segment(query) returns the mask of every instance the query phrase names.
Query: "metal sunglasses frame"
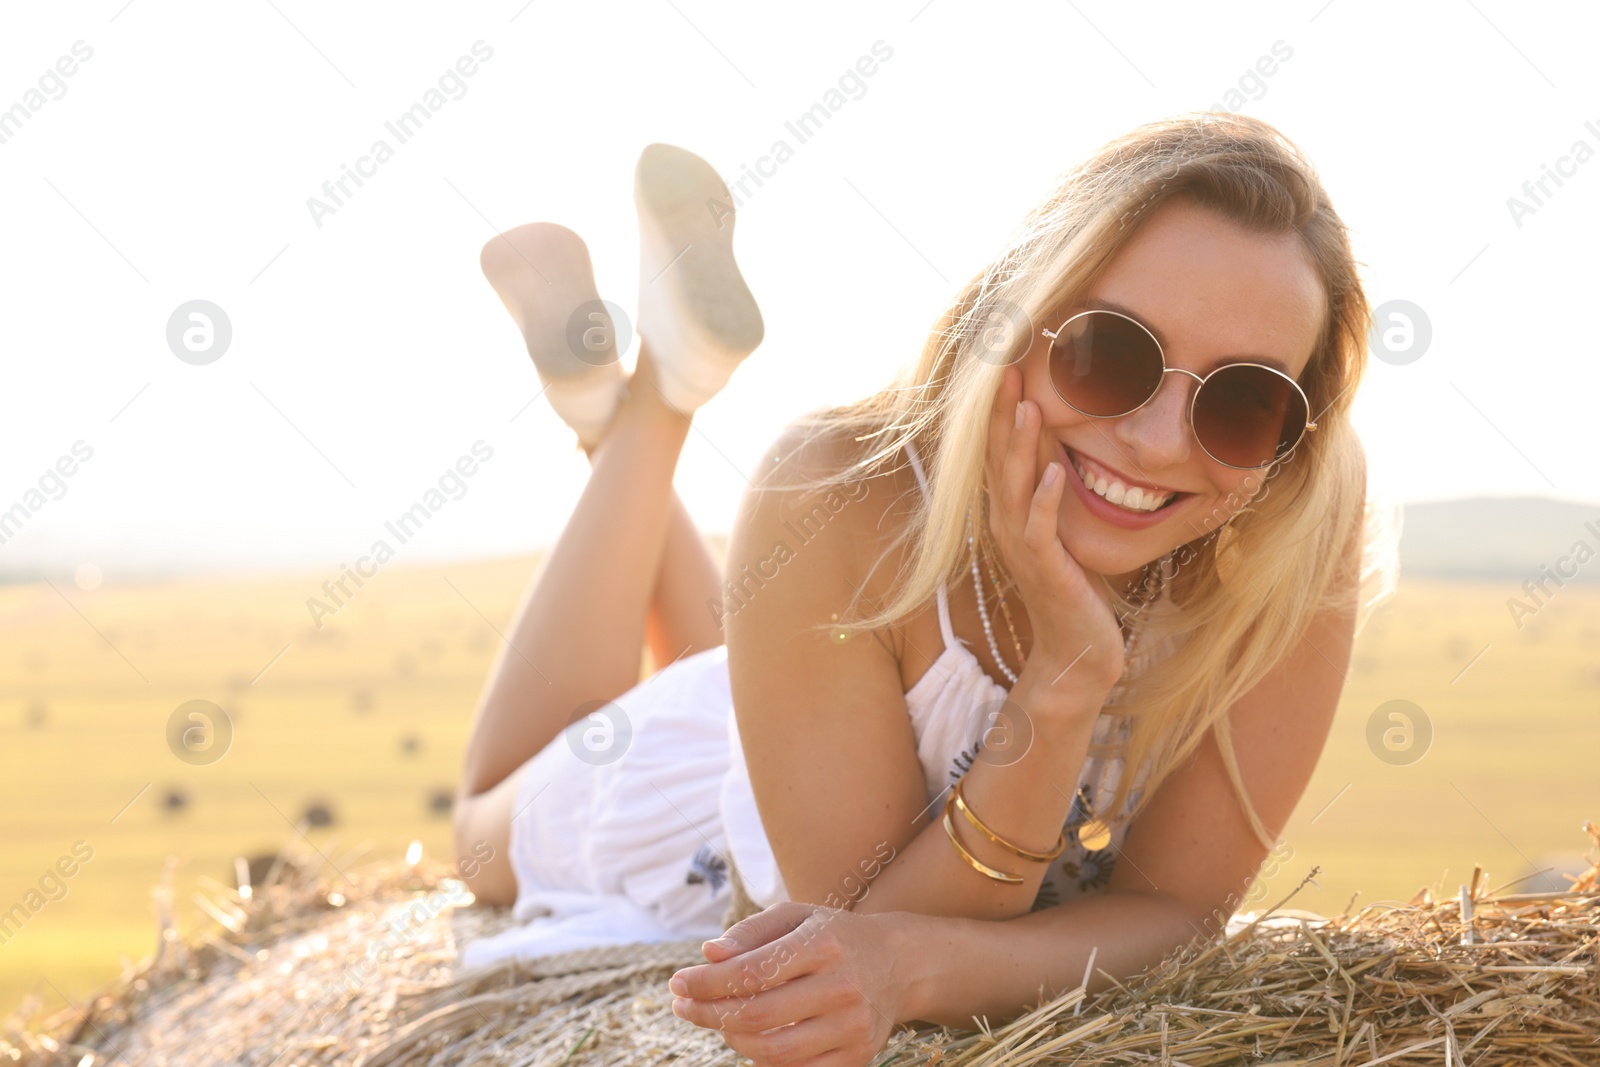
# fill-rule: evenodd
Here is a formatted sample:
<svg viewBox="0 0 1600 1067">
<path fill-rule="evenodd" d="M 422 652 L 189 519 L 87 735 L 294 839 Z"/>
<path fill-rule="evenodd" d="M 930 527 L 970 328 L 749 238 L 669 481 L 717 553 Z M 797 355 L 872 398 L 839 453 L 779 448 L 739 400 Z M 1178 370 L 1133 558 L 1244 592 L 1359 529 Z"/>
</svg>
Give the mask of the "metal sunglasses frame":
<svg viewBox="0 0 1600 1067">
<path fill-rule="evenodd" d="M 1225 364 L 1215 368 L 1203 377 L 1186 369 L 1167 366 L 1163 348 L 1148 327 L 1130 316 L 1106 309 L 1090 309 L 1071 315 L 1053 331 L 1047 328 L 1040 330 L 1052 342 L 1050 358 L 1055 359 L 1055 342 L 1072 322 L 1089 315 L 1112 315 L 1130 322 L 1145 334 L 1155 348 L 1161 361 L 1163 380 L 1166 373 L 1183 373 L 1200 382 L 1191 396 L 1187 411 L 1190 431 L 1206 455 L 1219 464 L 1237 470 L 1259 470 L 1270 466 L 1293 452 L 1308 432 L 1314 432 L 1319 426 L 1311 417 L 1309 399 L 1294 379 L 1276 368 L 1264 364 L 1247 361 Z M 1286 450 L 1263 463 L 1252 466 L 1240 466 L 1224 462 L 1214 455 L 1200 438 L 1194 422 L 1194 408 L 1201 390 L 1209 379 L 1221 371 L 1240 366 L 1258 367 L 1286 380 L 1293 388 L 1305 407 L 1306 418 L 1301 433 Z M 1062 395 L 1054 376 L 1050 373 L 1051 386 L 1060 400 L 1080 413 L 1092 418 L 1119 418 L 1138 410 L 1150 402 L 1159 391 L 1160 382 L 1143 401 L 1126 411 L 1116 415 L 1098 415 L 1084 411 Z"/>
</svg>

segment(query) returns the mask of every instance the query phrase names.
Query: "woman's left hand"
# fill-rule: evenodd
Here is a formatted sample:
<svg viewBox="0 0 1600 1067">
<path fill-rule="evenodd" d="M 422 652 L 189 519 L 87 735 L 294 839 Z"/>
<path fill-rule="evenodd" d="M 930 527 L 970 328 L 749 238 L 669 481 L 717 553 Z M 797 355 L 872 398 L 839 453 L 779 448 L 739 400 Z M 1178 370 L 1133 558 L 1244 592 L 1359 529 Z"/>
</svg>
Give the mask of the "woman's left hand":
<svg viewBox="0 0 1600 1067">
<path fill-rule="evenodd" d="M 866 1067 L 883 1048 L 900 1018 L 904 988 L 895 973 L 896 953 L 889 935 L 898 913 L 859 914 L 836 908 L 785 900 L 730 927 L 724 935 L 736 943 L 728 948 L 710 940 L 701 948 L 709 962 L 677 971 L 670 981 L 676 1014 L 696 1024 L 721 1031 L 728 1046 L 754 1061 L 758 1067 Z"/>
</svg>

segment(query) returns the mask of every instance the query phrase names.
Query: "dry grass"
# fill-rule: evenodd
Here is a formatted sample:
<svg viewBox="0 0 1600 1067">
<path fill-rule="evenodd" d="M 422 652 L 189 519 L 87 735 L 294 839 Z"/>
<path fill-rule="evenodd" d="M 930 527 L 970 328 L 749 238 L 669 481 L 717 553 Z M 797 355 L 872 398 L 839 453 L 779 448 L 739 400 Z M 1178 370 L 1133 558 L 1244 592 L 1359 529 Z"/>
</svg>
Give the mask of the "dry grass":
<svg viewBox="0 0 1600 1067">
<path fill-rule="evenodd" d="M 142 586 L 108 583 L 91 592 L 41 584 L 0 588 L 0 741 L 7 757 L 0 815 L 0 911 L 8 910 L 80 838 L 94 849 L 94 860 L 15 937 L 0 929 L 0 1018 L 35 991 L 51 1010 L 81 999 L 119 975 L 119 955 L 140 958 L 153 947 L 151 893 L 168 855 L 183 860 L 173 877 L 175 906 L 186 931 L 206 919 L 193 902 L 203 876 L 230 882 L 235 854 L 274 853 L 311 805 L 324 802 L 338 818 L 330 827 L 303 826 L 309 839 L 331 856 L 342 843 L 369 842 L 374 855 L 399 855 L 416 838 L 432 858 L 455 859 L 450 820 L 429 799 L 457 785 L 470 718 L 514 607 L 540 561 L 528 558 L 387 569 L 320 631 L 309 626 L 304 603 L 326 574 L 197 578 Z M 1595 812 L 1594 753 L 1600 750 L 1600 589 L 1570 584 L 1520 632 L 1507 616 L 1503 586 L 1406 579 L 1395 604 L 1362 633 L 1327 746 L 1282 839 L 1294 853 L 1263 873 L 1244 907 L 1263 907 L 1287 893 L 1313 863 L 1322 871 L 1293 904 L 1331 916 L 1350 901 L 1405 900 L 1424 882 L 1445 895 L 1480 862 L 1495 885 L 1542 868 L 1581 871 L 1573 828 Z M 217 701 L 237 731 L 226 759 L 194 767 L 173 757 L 163 729 L 175 707 L 196 697 Z M 1417 702 L 1433 720 L 1435 736 L 1425 759 L 1399 767 L 1375 758 L 1364 732 L 1373 709 L 1398 696 Z M 1560 888 L 1553 875 L 1520 888 Z M 163 803 L 171 793 L 188 799 L 180 809 Z"/>
<path fill-rule="evenodd" d="M 162 909 L 160 952 L 83 1005 L 40 1018 L 37 1001 L 9 1021 L 0 1040 L 0 1060 L 29 1065 L 345 1064 L 372 1067 L 405 1064 L 652 1064 L 669 1060 L 683 1067 L 743 1062 L 716 1035 L 674 1017 L 664 980 L 682 965 L 702 962 L 697 941 L 621 946 L 463 971 L 457 963 L 462 942 L 509 926 L 506 910 L 456 906 L 459 888 L 440 867 L 344 862 L 341 881 L 273 881 L 246 894 L 214 883 L 204 903 L 214 927 L 185 941 L 172 926 L 170 899 Z M 1087 999 L 1081 986 L 1000 1027 L 899 1029 L 877 1063 L 953 1067 L 1143 1064 L 1183 1067 L 1262 1062 L 1309 1067 L 1370 1067 L 1379 1063 L 1538 1067 L 1600 1063 L 1600 864 L 1561 893 L 1499 894 L 1480 885 L 1479 871 L 1456 899 L 1435 901 L 1426 888 L 1406 905 L 1370 905 L 1331 919 L 1278 905 L 1249 921 L 1237 916 L 1225 937 L 1178 953 L 1147 974 Z M 1600 827 L 1585 823 L 1595 854 L 1600 855 Z"/>
</svg>

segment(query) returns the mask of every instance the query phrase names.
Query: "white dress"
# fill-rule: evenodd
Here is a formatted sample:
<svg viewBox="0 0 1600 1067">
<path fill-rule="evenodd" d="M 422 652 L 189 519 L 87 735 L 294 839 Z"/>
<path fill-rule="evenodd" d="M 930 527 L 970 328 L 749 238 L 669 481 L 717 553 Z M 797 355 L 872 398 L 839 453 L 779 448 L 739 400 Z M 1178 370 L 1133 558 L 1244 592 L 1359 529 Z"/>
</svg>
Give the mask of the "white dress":
<svg viewBox="0 0 1600 1067">
<path fill-rule="evenodd" d="M 508 956 L 534 957 L 599 945 L 719 937 L 730 894 L 727 856 L 732 855 L 749 898 L 762 907 L 789 898 L 755 805 L 730 693 L 724 645 L 670 664 L 558 738 L 534 757 L 519 789 L 509 848 L 518 889 L 512 915 L 522 924 L 465 946 L 462 962 L 472 967 Z M 941 819 L 945 791 L 973 765 L 991 716 L 1007 696 L 953 632 L 944 588 L 938 590 L 938 613 L 945 648 L 905 697 L 928 793 L 925 822 Z M 1123 760 L 1113 753 L 1127 740 L 1127 718 L 1102 710 L 1064 829 L 1069 847 L 1049 867 L 1032 908 L 1047 907 L 1104 889 L 1127 828 L 1119 825 L 1106 846 L 1090 852 L 1076 832 L 1117 785 Z M 1176 633 L 1154 647 L 1133 649 L 1124 678 L 1171 654 L 1179 638 Z M 1148 769 L 1141 767 L 1123 810 L 1137 800 Z M 927 492 L 926 476 L 914 450 L 907 451 L 919 483 Z M 1124 689 L 1121 682 L 1107 695 L 1109 709 Z"/>
</svg>

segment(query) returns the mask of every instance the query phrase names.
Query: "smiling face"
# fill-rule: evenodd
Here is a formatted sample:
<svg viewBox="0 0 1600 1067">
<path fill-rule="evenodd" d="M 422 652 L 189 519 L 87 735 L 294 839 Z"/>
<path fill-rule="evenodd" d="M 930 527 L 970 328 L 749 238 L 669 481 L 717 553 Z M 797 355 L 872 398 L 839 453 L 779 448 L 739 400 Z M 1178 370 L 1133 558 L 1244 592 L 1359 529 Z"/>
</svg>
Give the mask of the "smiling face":
<svg viewBox="0 0 1600 1067">
<path fill-rule="evenodd" d="M 1244 362 L 1281 363 L 1297 381 L 1311 358 L 1327 306 L 1324 288 L 1299 236 L 1254 234 L 1212 210 L 1180 197 L 1163 202 L 1112 260 L 1078 304 L 1058 309 L 1044 326 L 1054 331 L 1071 315 L 1093 306 L 1113 305 L 1150 329 L 1159 340 L 1168 366 L 1203 376 L 1221 364 Z M 1166 373 L 1156 394 L 1138 410 L 1113 419 L 1081 415 L 1058 397 L 1049 376 L 1050 339 L 1038 334 L 1021 362 L 1024 395 L 1043 412 L 1036 481 L 1051 461 L 1062 463 L 1069 475 L 1057 525 L 1063 546 L 1087 570 L 1121 581 L 1136 577 L 1145 564 L 1214 529 L 1260 489 L 1265 472 L 1233 469 L 1215 461 L 1198 445 L 1189 422 L 1188 407 L 1199 381 L 1186 374 Z M 1087 469 L 1094 478 L 1180 494 L 1167 506 L 1147 516 L 1129 512 L 1093 495 L 1078 472 Z"/>
</svg>

